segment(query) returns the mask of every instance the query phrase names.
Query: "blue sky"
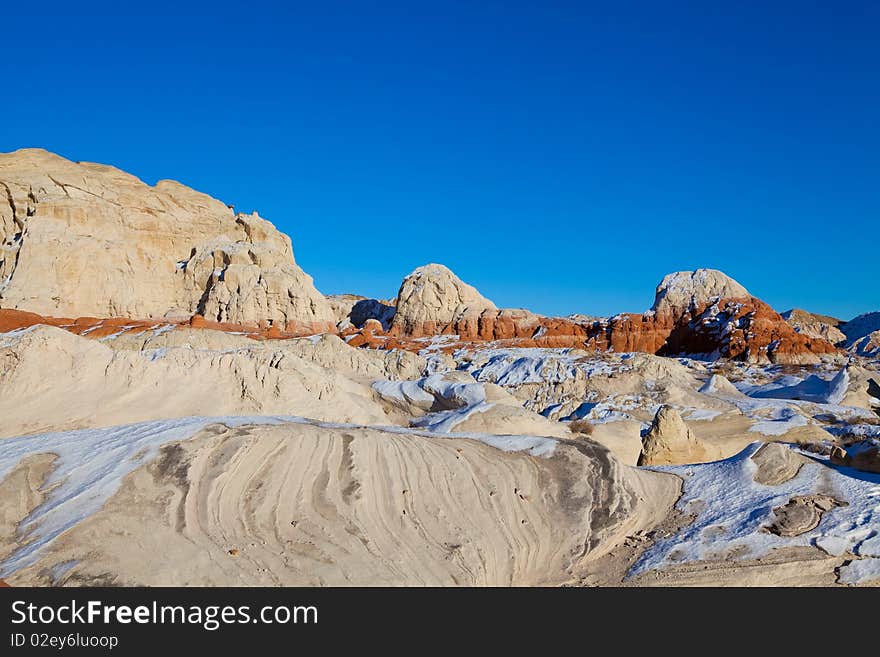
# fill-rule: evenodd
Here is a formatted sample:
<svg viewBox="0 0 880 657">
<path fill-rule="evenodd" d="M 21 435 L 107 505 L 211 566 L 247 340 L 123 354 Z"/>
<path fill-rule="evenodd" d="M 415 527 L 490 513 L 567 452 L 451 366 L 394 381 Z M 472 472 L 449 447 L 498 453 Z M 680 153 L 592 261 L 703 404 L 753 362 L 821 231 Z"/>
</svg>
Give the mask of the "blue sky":
<svg viewBox="0 0 880 657">
<path fill-rule="evenodd" d="M 121 13 L 116 3 L 43 3 L 4 8 L 0 151 L 38 145 L 73 159 L 112 163 L 147 181 L 174 178 L 247 211 L 255 209 L 292 236 L 296 258 L 324 293 L 352 292 L 381 297 L 394 296 L 402 276 L 425 262 L 443 262 L 501 306 L 525 307 L 549 314 L 606 314 L 647 309 L 656 284 L 666 272 L 703 266 L 722 269 L 781 311 L 795 305 L 844 317 L 880 308 L 877 268 L 880 212 L 880 2 L 839 2 L 670 3 L 508 2 L 251 2 L 237 6 L 160 1 Z"/>
</svg>

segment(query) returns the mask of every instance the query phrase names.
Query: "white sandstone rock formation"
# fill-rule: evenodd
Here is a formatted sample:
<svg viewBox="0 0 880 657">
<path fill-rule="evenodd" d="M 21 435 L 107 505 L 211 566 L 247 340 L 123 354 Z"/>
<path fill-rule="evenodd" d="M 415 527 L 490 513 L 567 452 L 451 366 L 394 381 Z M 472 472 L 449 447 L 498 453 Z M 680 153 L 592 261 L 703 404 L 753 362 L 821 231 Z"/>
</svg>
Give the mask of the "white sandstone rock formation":
<svg viewBox="0 0 880 657">
<path fill-rule="evenodd" d="M 168 345 L 140 351 L 110 348 L 105 342 L 90 340 L 51 326 L 39 326 L 0 336 L 0 438 L 42 432 L 107 426 L 149 420 L 208 415 L 300 415 L 321 420 L 370 424 L 405 422 L 406 418 L 380 406 L 368 380 L 380 376 L 394 376 L 396 352 L 382 354 L 353 349 L 334 336 L 330 342 L 303 340 L 271 341 L 218 350 Z M 416 364 L 403 361 L 397 370 L 411 376 Z"/>
<path fill-rule="evenodd" d="M 213 321 L 313 328 L 332 327 L 333 317 L 328 303 L 294 261 L 290 240 L 259 216 L 238 214 L 221 202 L 173 181 L 159 181 L 153 188 L 135 177 L 110 166 L 73 162 L 39 149 L 26 149 L 0 155 L 0 307 L 26 310 L 48 316 L 79 317 L 185 318 L 198 313 Z"/>
<path fill-rule="evenodd" d="M 553 585 L 578 582 L 590 563 L 608 553 L 627 536 L 647 531 L 667 514 L 680 490 L 676 477 L 623 467 L 603 447 L 538 441 L 553 448 L 536 457 L 523 441 L 499 441 L 500 449 L 480 436 L 446 438 L 389 429 L 219 418 L 215 420 L 148 423 L 132 427 L 15 439 L 0 457 L 0 522 L 26 524 L 26 533 L 0 532 L 1 574 L 13 585 L 224 585 L 228 586 L 425 585 Z M 59 455 L 25 458 L 21 455 L 41 449 Z"/>
<path fill-rule="evenodd" d="M 496 310 L 495 304 L 481 295 L 474 287 L 463 282 L 447 267 L 437 264 L 429 264 L 416 269 L 403 280 L 397 298 L 397 304 L 392 327 L 405 334 L 428 334 L 439 333 L 441 328 L 449 325 L 467 316 L 476 315 L 486 310 Z"/>
<path fill-rule="evenodd" d="M 703 307 L 713 299 L 750 298 L 749 292 L 739 283 L 722 272 L 712 269 L 698 269 L 694 271 L 681 271 L 666 275 L 656 289 L 655 299 L 652 310 L 659 314 L 679 315 L 693 308 Z"/>
</svg>

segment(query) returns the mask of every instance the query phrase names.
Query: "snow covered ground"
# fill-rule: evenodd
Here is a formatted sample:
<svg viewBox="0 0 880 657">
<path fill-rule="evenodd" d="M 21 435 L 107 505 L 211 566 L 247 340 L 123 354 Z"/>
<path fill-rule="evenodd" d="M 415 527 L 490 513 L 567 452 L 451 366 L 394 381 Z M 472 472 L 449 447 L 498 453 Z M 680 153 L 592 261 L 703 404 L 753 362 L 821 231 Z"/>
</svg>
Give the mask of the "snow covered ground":
<svg viewBox="0 0 880 657">
<path fill-rule="evenodd" d="M 676 507 L 685 515 L 694 515 L 694 521 L 676 534 L 660 540 L 647 550 L 633 566 L 630 575 L 687 562 L 706 560 L 754 559 L 768 555 L 774 549 L 793 546 L 815 546 L 834 556 L 850 553 L 857 559 L 841 569 L 840 580 L 846 583 L 861 583 L 880 576 L 880 476 L 830 464 L 824 458 L 811 455 L 795 477 L 780 485 L 768 486 L 755 482 L 756 464 L 751 458 L 762 444 L 755 443 L 742 452 L 728 459 L 707 464 L 657 467 L 651 469 L 674 474 L 682 478 L 685 487 Z M 773 516 L 773 509 L 787 503 L 793 496 L 825 494 L 845 503 L 826 512 L 815 529 L 793 537 L 778 536 L 765 530 Z"/>
<path fill-rule="evenodd" d="M 601 374 L 610 374 L 616 371 L 625 371 L 629 368 L 625 365 L 616 366 L 601 358 L 584 358 L 584 354 L 569 349 L 522 348 L 508 348 L 504 349 L 486 349 L 475 352 L 459 351 L 454 355 L 459 369 L 471 373 L 476 380 L 495 383 L 502 386 L 514 386 L 530 383 L 560 383 L 576 377 L 579 373 L 588 377 Z"/>
<path fill-rule="evenodd" d="M 741 391 L 754 398 L 792 399 L 824 404 L 838 405 L 842 402 L 848 390 L 850 378 L 846 368 L 842 368 L 833 378 L 827 380 L 815 374 L 811 374 L 805 378 L 787 376 L 771 383 L 758 386 L 750 385 L 743 385 L 739 387 Z"/>
</svg>

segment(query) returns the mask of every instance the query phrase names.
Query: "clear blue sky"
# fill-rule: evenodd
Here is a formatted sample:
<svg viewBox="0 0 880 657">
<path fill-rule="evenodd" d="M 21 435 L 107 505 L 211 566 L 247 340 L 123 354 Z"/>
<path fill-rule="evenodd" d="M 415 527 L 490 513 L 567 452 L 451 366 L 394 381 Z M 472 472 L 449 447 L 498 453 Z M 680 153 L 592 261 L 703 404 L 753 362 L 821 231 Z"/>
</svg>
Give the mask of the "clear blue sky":
<svg viewBox="0 0 880 657">
<path fill-rule="evenodd" d="M 324 293 L 350 292 L 392 297 L 405 273 L 426 262 L 444 262 L 498 304 L 553 314 L 641 311 L 651 304 L 655 284 L 666 272 L 703 266 L 722 269 L 781 311 L 795 305 L 844 317 L 880 308 L 880 2 L 621 3 L 557 2 L 248 2 L 236 7 L 161 0 L 119 15 L 118 3 L 17 3 L 4 9 L 0 151 L 38 145 L 73 159 L 112 163 L 148 181 L 174 178 L 247 211 L 256 209 L 292 237 L 297 259 Z"/>
</svg>

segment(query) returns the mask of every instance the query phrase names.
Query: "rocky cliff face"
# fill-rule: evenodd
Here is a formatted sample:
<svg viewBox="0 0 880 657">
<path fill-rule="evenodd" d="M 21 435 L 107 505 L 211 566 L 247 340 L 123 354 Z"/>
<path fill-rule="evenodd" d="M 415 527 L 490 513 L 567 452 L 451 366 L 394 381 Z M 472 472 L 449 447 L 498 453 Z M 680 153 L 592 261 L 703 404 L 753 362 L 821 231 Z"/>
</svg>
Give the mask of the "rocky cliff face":
<svg viewBox="0 0 880 657">
<path fill-rule="evenodd" d="M 880 329 L 853 341 L 848 349 L 850 352 L 860 356 L 875 358 L 880 357 Z"/>
<path fill-rule="evenodd" d="M 872 358 L 880 357 L 880 312 L 871 312 L 859 316 L 845 323 L 841 324 L 840 328 L 845 335 L 845 346 L 849 352 L 860 356 Z"/>
<path fill-rule="evenodd" d="M 0 307 L 32 311 L 47 316 L 83 316 L 181 319 L 197 314 L 218 322 L 323 328 L 332 326 L 332 311 L 309 277 L 295 264 L 290 240 L 259 216 L 238 214 L 219 201 L 172 181 L 161 181 L 152 187 L 113 167 L 88 163 L 75 163 L 42 150 L 28 149 L 0 155 Z"/>
<path fill-rule="evenodd" d="M 706 306 L 684 314 L 677 321 L 665 344 L 659 351 L 660 355 L 705 354 L 760 363 L 806 364 L 818 362 L 820 354 L 831 354 L 837 351 L 832 344 L 821 338 L 813 338 L 798 332 L 767 304 L 755 297 L 744 299 L 719 299 Z"/>
<path fill-rule="evenodd" d="M 856 341 L 880 330 L 880 312 L 871 312 L 859 316 L 841 325 L 841 330 L 845 334 L 848 345 L 853 345 Z"/>
<path fill-rule="evenodd" d="M 621 315 L 596 324 L 588 344 L 597 350 L 644 351 L 666 356 L 700 354 L 748 361 L 798 364 L 818 362 L 819 355 L 837 352 L 835 347 L 825 339 L 798 332 L 767 304 L 749 294 L 743 286 L 717 270 L 700 269 L 693 272 L 677 272 L 666 276 L 658 287 L 652 310 L 643 315 Z"/>
</svg>

